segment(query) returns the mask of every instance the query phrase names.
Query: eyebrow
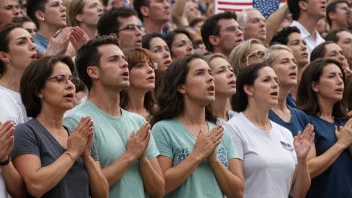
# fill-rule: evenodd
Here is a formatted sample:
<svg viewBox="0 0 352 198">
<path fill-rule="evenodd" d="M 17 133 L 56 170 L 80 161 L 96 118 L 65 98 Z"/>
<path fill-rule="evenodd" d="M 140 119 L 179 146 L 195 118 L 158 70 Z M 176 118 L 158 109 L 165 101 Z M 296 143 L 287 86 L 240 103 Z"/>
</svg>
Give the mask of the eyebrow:
<svg viewBox="0 0 352 198">
<path fill-rule="evenodd" d="M 26 41 L 27 37 L 20 37 L 15 40 L 21 40 L 25 39 Z"/>
</svg>

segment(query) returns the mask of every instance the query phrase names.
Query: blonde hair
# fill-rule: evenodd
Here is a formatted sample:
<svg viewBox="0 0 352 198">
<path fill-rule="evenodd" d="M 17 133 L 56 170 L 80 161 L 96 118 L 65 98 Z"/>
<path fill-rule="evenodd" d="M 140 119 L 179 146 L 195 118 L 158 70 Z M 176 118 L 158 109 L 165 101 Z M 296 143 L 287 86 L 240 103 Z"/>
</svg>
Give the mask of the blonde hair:
<svg viewBox="0 0 352 198">
<path fill-rule="evenodd" d="M 67 22 L 68 26 L 73 27 L 79 26 L 80 24 L 80 23 L 76 18 L 77 15 L 79 14 L 83 14 L 83 9 L 85 5 L 85 0 L 73 0 L 70 4 L 67 10 Z"/>
<path fill-rule="evenodd" d="M 257 39 L 250 39 L 246 41 L 245 41 L 239 45 L 234 48 L 231 52 L 229 56 L 229 62 L 233 68 L 234 72 L 235 75 L 237 76 L 240 71 L 244 66 L 245 68 L 246 60 L 247 56 L 250 54 L 250 48 L 252 44 L 260 44 L 264 46 L 266 45 L 261 41 Z"/>
<path fill-rule="evenodd" d="M 285 50 L 290 52 L 291 54 L 292 52 L 292 50 L 288 47 L 285 45 L 280 44 L 277 44 L 270 46 L 267 51 L 266 56 L 265 54 L 264 60 L 267 64 L 271 66 L 272 64 L 275 60 L 277 52 L 281 50 Z"/>
</svg>

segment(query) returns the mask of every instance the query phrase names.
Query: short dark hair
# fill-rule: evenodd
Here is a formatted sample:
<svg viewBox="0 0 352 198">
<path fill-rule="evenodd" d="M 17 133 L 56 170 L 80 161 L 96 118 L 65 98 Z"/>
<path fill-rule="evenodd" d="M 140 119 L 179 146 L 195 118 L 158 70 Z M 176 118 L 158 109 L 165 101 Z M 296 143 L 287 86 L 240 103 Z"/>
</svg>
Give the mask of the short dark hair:
<svg viewBox="0 0 352 198">
<path fill-rule="evenodd" d="M 258 78 L 258 71 L 265 67 L 271 67 L 266 63 L 254 63 L 242 69 L 237 76 L 236 85 L 236 94 L 232 96 L 231 103 L 231 105 L 234 111 L 239 112 L 243 112 L 248 106 L 248 97 L 244 90 L 244 86 L 247 85 L 254 85 L 255 80 Z"/>
<path fill-rule="evenodd" d="M 189 39 L 189 40 L 193 42 L 193 40 L 191 36 L 187 30 L 178 28 L 176 29 L 175 30 L 170 32 L 164 36 L 164 40 L 165 40 L 170 50 L 171 55 L 173 54 L 172 50 L 172 46 L 171 48 L 173 42 L 174 42 L 176 35 L 181 34 L 185 34 Z"/>
<path fill-rule="evenodd" d="M 47 0 L 27 0 L 27 13 L 28 17 L 32 19 L 33 23 L 34 22 L 38 29 L 40 28 L 38 20 L 35 15 L 35 13 L 38 9 L 39 10 L 43 12 L 45 11 L 45 4 L 49 1 Z"/>
<path fill-rule="evenodd" d="M 142 48 L 133 48 L 128 50 L 124 51 L 125 59 L 128 63 L 128 67 L 129 71 L 130 71 L 135 67 L 141 62 L 146 59 L 150 62 L 153 63 L 152 56 L 149 50 Z M 144 108 L 149 112 L 151 116 L 154 116 L 156 112 L 156 100 L 154 96 L 154 92 L 155 91 L 151 90 L 145 94 L 144 101 Z M 127 108 L 129 104 L 131 99 L 128 94 L 128 90 L 124 90 L 120 92 L 120 106 L 125 109 Z M 154 70 L 154 65 L 152 65 L 152 66 Z"/>
<path fill-rule="evenodd" d="M 127 18 L 132 16 L 136 16 L 137 18 L 137 14 L 135 10 L 130 8 L 124 7 L 121 7 L 117 8 L 113 8 L 109 11 L 104 13 L 100 18 L 97 25 L 98 32 L 100 36 L 106 35 L 110 35 L 112 33 L 117 33 L 117 32 L 120 28 L 121 23 L 120 25 L 119 19 L 122 18 Z"/>
<path fill-rule="evenodd" d="M 23 25 L 24 22 L 34 22 L 27 16 L 24 16 L 20 17 L 16 17 L 11 21 L 14 23 L 18 23 L 22 25 Z"/>
<path fill-rule="evenodd" d="M 218 22 L 223 19 L 233 19 L 237 20 L 237 16 L 235 12 L 229 11 L 224 11 L 226 12 L 219 13 L 215 15 L 209 17 L 204 23 L 201 28 L 201 34 L 202 38 L 207 50 L 210 52 L 213 52 L 213 47 L 209 40 L 209 37 L 212 35 L 219 35 L 221 26 L 219 26 Z"/>
<path fill-rule="evenodd" d="M 337 65 L 340 69 L 343 75 L 342 81 L 346 86 L 345 75 L 341 65 L 338 61 L 330 59 L 323 60 L 325 59 L 320 58 L 315 60 L 310 63 L 308 67 L 304 70 L 298 89 L 296 105 L 298 109 L 299 109 L 310 115 L 319 116 L 321 115 L 321 109 L 320 109 L 316 92 L 312 88 L 312 82 L 319 82 L 321 76 L 325 67 L 329 64 L 333 64 Z M 347 113 L 345 105 L 343 100 L 337 102 L 333 107 L 332 115 L 336 118 L 345 118 Z"/>
<path fill-rule="evenodd" d="M 9 35 L 14 29 L 18 28 L 22 28 L 20 24 L 14 23 L 10 23 L 8 24 L 4 24 L 0 26 L 0 52 L 9 52 L 9 46 L 10 40 Z M 0 60 L 0 76 L 1 76 L 5 73 L 6 69 L 6 66 L 4 62 Z"/>
<path fill-rule="evenodd" d="M 204 22 L 204 19 L 200 17 L 198 17 L 194 19 L 189 23 L 189 26 L 193 28 L 194 26 L 200 22 Z"/>
<path fill-rule="evenodd" d="M 351 33 L 348 29 L 344 28 L 339 28 L 341 29 L 337 29 L 329 31 L 325 38 L 326 41 L 332 41 L 336 43 L 339 42 L 339 38 L 340 39 L 337 34 L 344 31 Z"/>
<path fill-rule="evenodd" d="M 160 38 L 164 40 L 164 38 L 162 34 L 160 33 L 155 32 L 153 33 L 148 33 L 144 35 L 143 34 L 142 41 L 142 47 L 149 50 L 150 48 L 150 43 L 152 39 L 156 38 Z"/>
<path fill-rule="evenodd" d="M 299 3 L 300 1 L 304 1 L 306 2 L 310 0 L 287 0 L 287 4 L 290 12 L 292 15 L 292 19 L 294 20 L 298 20 L 300 15 L 300 10 Z"/>
<path fill-rule="evenodd" d="M 143 22 L 144 18 L 144 17 L 140 10 L 142 6 L 144 6 L 149 7 L 150 3 L 150 0 L 136 0 L 133 2 L 133 6 L 136 11 L 138 14 L 139 19 Z"/>
<path fill-rule="evenodd" d="M 326 41 L 322 43 L 315 47 L 311 53 L 310 59 L 310 63 L 311 62 L 317 59 L 322 58 L 325 56 L 326 50 L 325 46 L 329 44 L 335 43 L 331 41 Z"/>
<path fill-rule="evenodd" d="M 100 66 L 100 59 L 102 55 L 97 48 L 103 45 L 107 45 L 110 44 L 118 46 L 118 43 L 116 39 L 108 36 L 102 36 L 97 38 L 89 41 L 78 50 L 75 61 L 76 66 L 78 75 L 81 81 L 83 81 L 86 86 L 87 86 L 88 90 L 90 90 L 92 86 L 92 81 L 90 77 L 87 72 L 87 68 L 90 66 Z"/>
<path fill-rule="evenodd" d="M 28 117 L 36 118 L 41 111 L 42 107 L 41 101 L 38 95 L 43 87 L 45 86 L 46 80 L 48 78 L 52 75 L 55 66 L 59 61 L 67 65 L 72 73 L 74 75 L 75 67 L 73 62 L 70 57 L 66 56 L 59 55 L 59 56 L 46 57 L 34 61 L 27 67 L 22 76 L 20 82 L 20 92 L 23 104 L 25 106 Z"/>
<path fill-rule="evenodd" d="M 275 34 L 270 43 L 270 45 L 278 44 L 287 45 L 289 40 L 289 36 L 293 33 L 297 33 L 299 34 L 301 33 L 299 29 L 295 26 L 290 26 L 283 28 L 283 29 Z"/>
<path fill-rule="evenodd" d="M 332 13 L 330 12 L 334 13 L 336 12 L 336 8 L 338 4 L 346 3 L 348 6 L 348 3 L 344 0 L 337 0 L 333 1 L 329 3 L 328 4 L 326 10 L 326 18 L 329 25 L 331 28 L 332 22 L 332 21 L 329 17 L 329 13 Z"/>
<path fill-rule="evenodd" d="M 192 60 L 196 59 L 200 59 L 204 60 L 203 56 L 196 54 L 189 54 L 182 58 L 176 59 L 178 60 L 173 61 L 166 71 L 163 78 L 162 77 L 160 88 L 158 89 L 159 93 L 157 99 L 158 97 L 158 103 L 159 109 L 156 114 L 153 118 L 151 124 L 153 125 L 159 121 L 166 119 L 170 119 L 175 117 L 179 115 L 183 112 L 185 107 L 184 100 L 184 96 L 178 91 L 178 87 L 186 82 L 188 71 L 189 73 L 189 65 Z M 216 117 L 213 113 L 209 104 L 205 109 L 205 120 L 215 123 L 216 121 Z"/>
</svg>

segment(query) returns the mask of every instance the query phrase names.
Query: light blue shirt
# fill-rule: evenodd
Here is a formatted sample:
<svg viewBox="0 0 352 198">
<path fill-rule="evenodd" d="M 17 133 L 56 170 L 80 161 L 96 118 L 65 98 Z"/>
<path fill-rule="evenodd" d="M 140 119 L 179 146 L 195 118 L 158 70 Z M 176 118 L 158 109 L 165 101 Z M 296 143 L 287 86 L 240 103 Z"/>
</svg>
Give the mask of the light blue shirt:
<svg viewBox="0 0 352 198">
<path fill-rule="evenodd" d="M 43 36 L 37 33 L 34 37 L 35 40 L 34 43 L 36 45 L 37 49 L 40 53 L 44 54 L 48 46 L 49 40 Z"/>
</svg>

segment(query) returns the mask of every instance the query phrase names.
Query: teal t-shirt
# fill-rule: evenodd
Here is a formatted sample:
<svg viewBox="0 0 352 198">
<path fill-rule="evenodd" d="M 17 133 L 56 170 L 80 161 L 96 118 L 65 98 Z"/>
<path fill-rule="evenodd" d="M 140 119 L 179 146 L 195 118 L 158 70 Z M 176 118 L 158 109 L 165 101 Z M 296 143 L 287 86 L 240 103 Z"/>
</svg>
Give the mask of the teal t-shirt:
<svg viewBox="0 0 352 198">
<path fill-rule="evenodd" d="M 194 146 L 197 138 L 189 132 L 179 121 L 176 117 L 175 119 L 163 120 L 158 122 L 153 126 L 152 131 L 156 144 L 161 155 L 171 158 L 173 161 L 172 165 L 173 167 L 182 162 L 187 156 L 193 152 Z M 204 160 L 195 170 L 182 185 L 164 197 L 181 198 L 189 197 L 192 198 L 207 198 L 224 197 L 223 193 L 210 165 L 207 160 Z M 236 152 L 230 136 L 228 132 L 224 130 L 224 133 L 221 144 L 217 147 L 217 156 L 224 166 L 228 168 L 228 159 L 239 158 Z M 214 123 L 208 122 L 209 131 L 216 126 Z"/>
<path fill-rule="evenodd" d="M 133 131 L 137 132 L 139 129 L 145 122 L 144 118 L 136 114 L 121 109 L 121 117 L 113 117 L 105 113 L 88 100 L 73 109 L 64 119 L 64 125 L 69 128 L 75 129 L 82 117 L 86 116 L 90 116 L 94 123 L 94 139 L 99 156 L 101 168 L 104 168 L 115 162 L 118 158 L 126 152 L 126 144 L 129 137 L 132 132 Z M 145 197 L 143 182 L 138 163 L 136 160 L 124 174 L 120 179 L 120 180 L 110 187 L 109 197 L 114 198 L 118 197 L 131 198 L 136 198 Z M 147 155 L 148 159 L 154 158 L 159 155 L 156 145 L 152 136 L 151 137 L 148 148 Z"/>
</svg>

